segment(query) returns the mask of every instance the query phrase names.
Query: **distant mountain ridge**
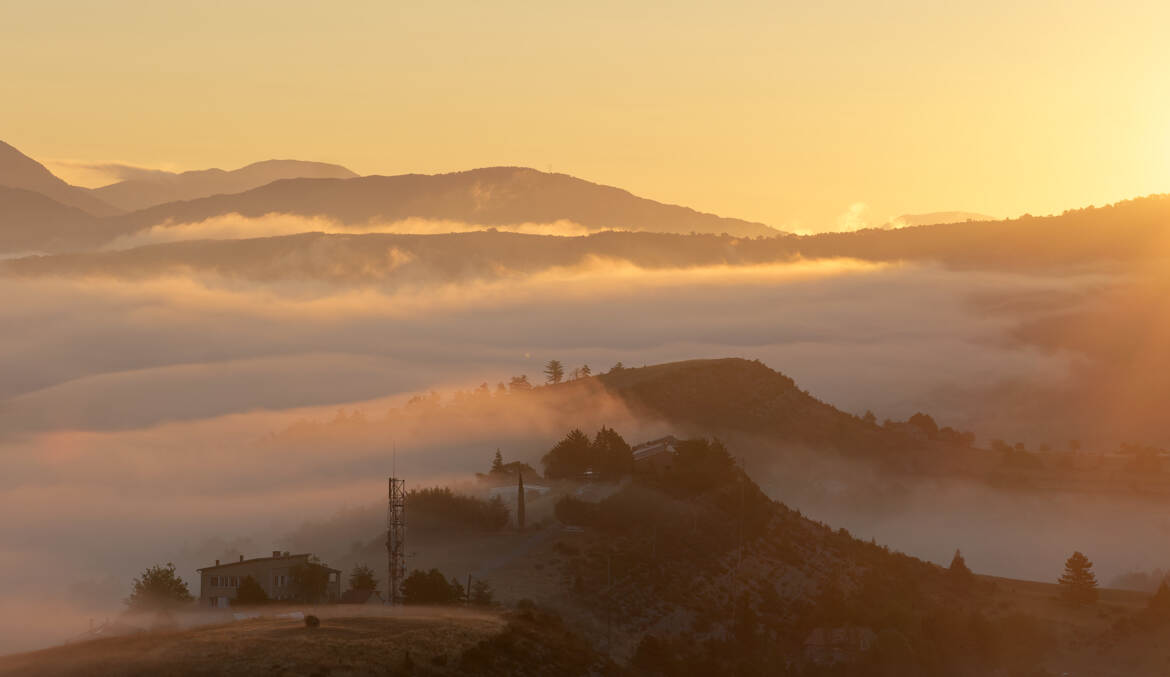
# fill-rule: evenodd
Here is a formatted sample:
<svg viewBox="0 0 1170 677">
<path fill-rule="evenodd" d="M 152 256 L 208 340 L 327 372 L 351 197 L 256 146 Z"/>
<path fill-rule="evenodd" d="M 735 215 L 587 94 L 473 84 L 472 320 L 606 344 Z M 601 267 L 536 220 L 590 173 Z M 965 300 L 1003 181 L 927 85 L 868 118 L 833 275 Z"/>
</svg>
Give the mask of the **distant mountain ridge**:
<svg viewBox="0 0 1170 677">
<path fill-rule="evenodd" d="M 27 252 L 56 249 L 61 244 L 89 237 L 98 222 L 95 217 L 76 207 L 62 204 L 39 192 L 0 185 L 0 252 Z"/>
<path fill-rule="evenodd" d="M 282 179 L 305 178 L 356 178 L 357 174 L 342 166 L 328 163 L 275 159 L 253 163 L 241 168 L 229 171 L 216 168 L 178 173 L 157 171 L 143 177 L 126 180 L 92 190 L 93 194 L 108 203 L 127 211 L 134 211 L 169 202 L 191 200 L 214 195 L 240 193 Z"/>
<path fill-rule="evenodd" d="M 699 212 L 692 209 L 641 198 L 619 188 L 597 184 L 563 174 L 553 174 L 520 167 L 490 167 L 446 174 L 428 175 L 369 176 L 351 179 L 285 179 L 242 193 L 161 205 L 110 220 L 113 235 L 130 233 L 165 222 L 191 223 L 230 213 L 251 217 L 280 213 L 334 218 L 345 224 L 364 224 L 373 221 L 393 222 L 409 219 L 446 220 L 489 226 L 570 221 L 592 230 L 615 229 L 684 233 L 726 233 L 740 237 L 771 236 L 782 234 L 766 225 Z"/>
<path fill-rule="evenodd" d="M 965 222 L 972 221 L 992 221 L 999 220 L 995 217 L 979 213 L 959 211 L 944 211 L 916 214 L 902 214 L 889 223 L 883 225 L 882 228 L 890 228 L 907 227 Z"/>
<path fill-rule="evenodd" d="M 25 275 L 90 273 L 133 277 L 157 275 L 170 269 L 209 270 L 243 278 L 280 279 L 313 279 L 388 283 L 407 279 L 453 281 L 497 278 L 502 272 L 533 273 L 552 267 L 582 265 L 593 259 L 626 261 L 649 270 L 721 265 L 736 266 L 790 262 L 801 259 L 851 258 L 875 262 L 931 262 L 954 268 L 1018 270 L 1081 268 L 1087 265 L 1128 266 L 1159 260 L 1169 254 L 1164 244 L 1170 234 L 1170 195 L 1156 195 L 1098 208 L 1075 209 L 1058 216 L 984 222 L 966 222 L 894 229 L 752 239 L 706 234 L 696 235 L 644 232 L 598 232 L 587 236 L 565 237 L 496 231 L 437 234 L 372 233 L 306 233 L 232 240 L 187 240 L 102 252 L 83 252 L 28 261 L 8 261 L 0 270 Z M 111 219 L 96 221 L 87 243 L 96 244 L 114 237 L 107 229 Z M 386 258 L 392 249 L 406 258 Z"/>
<path fill-rule="evenodd" d="M 0 140 L 0 186 L 37 192 L 48 197 L 61 204 L 81 210 L 87 214 L 95 216 L 111 216 L 122 211 L 82 188 L 70 185 L 56 176 L 41 164 L 25 155 L 11 145 Z"/>
</svg>

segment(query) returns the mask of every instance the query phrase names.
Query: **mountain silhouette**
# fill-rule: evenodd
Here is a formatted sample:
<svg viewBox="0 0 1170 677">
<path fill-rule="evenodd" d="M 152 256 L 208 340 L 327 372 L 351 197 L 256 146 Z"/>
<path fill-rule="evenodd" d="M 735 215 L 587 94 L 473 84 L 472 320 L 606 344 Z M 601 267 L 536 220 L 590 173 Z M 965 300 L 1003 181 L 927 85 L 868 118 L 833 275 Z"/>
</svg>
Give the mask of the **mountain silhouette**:
<svg viewBox="0 0 1170 677">
<path fill-rule="evenodd" d="M 112 274 L 150 275 L 172 267 L 216 270 L 247 278 L 261 276 L 383 282 L 412 279 L 452 281 L 493 278 L 505 273 L 534 273 L 551 267 L 581 265 L 593 259 L 626 261 L 647 269 L 721 265 L 735 266 L 789 262 L 800 259 L 851 258 L 876 262 L 931 262 L 958 269 L 1041 270 L 1101 264 L 1137 266 L 1160 260 L 1165 254 L 1170 211 L 1170 195 L 1154 195 L 1103 207 L 1072 210 L 1060 215 L 997 221 L 952 223 L 894 229 L 752 239 L 709 234 L 687 235 L 645 232 L 599 232 L 587 236 L 567 237 L 485 230 L 476 232 L 437 234 L 372 233 L 313 233 L 228 240 L 209 239 L 167 243 L 65 259 L 51 257 L 19 264 L 28 274 L 69 274 L 71 269 Z M 98 220 L 85 239 L 69 243 L 74 250 L 107 241 L 117 235 L 109 227 L 127 228 L 121 220 L 135 215 Z M 386 259 L 390 249 L 402 254 L 402 259 Z"/>
<path fill-rule="evenodd" d="M 111 221 L 115 234 L 126 234 L 166 222 L 194 222 L 229 213 L 252 217 L 273 213 L 324 216 L 349 224 L 363 224 L 373 221 L 393 222 L 411 218 L 456 221 L 491 227 L 526 223 L 543 224 L 566 219 L 592 230 L 615 229 L 685 233 L 725 233 L 738 236 L 773 236 L 781 233 L 765 225 L 698 212 L 688 208 L 644 199 L 618 188 L 596 184 L 569 176 L 516 167 L 495 167 L 438 175 L 373 176 L 349 179 L 285 179 L 235 195 L 221 195 L 184 202 L 170 203 L 128 214 Z"/>
<path fill-rule="evenodd" d="M 169 202 L 191 200 L 214 195 L 240 193 L 283 179 L 304 178 L 354 178 L 358 175 L 342 166 L 324 163 L 293 160 L 267 160 L 229 171 L 216 168 L 178 173 L 159 171 L 140 172 L 137 177 L 92 190 L 93 194 L 108 203 L 126 211 L 138 210 Z"/>
<path fill-rule="evenodd" d="M 30 190 L 0 186 L 0 251 L 11 252 L 53 250 L 65 244 L 93 237 L 96 218 L 78 208 L 62 204 L 38 192 Z"/>
<path fill-rule="evenodd" d="M 105 202 L 85 189 L 71 185 L 57 177 L 42 165 L 5 142 L 0 141 L 0 186 L 34 191 L 46 196 L 63 205 L 74 207 L 94 216 L 106 216 L 121 213 L 121 210 Z"/>
</svg>

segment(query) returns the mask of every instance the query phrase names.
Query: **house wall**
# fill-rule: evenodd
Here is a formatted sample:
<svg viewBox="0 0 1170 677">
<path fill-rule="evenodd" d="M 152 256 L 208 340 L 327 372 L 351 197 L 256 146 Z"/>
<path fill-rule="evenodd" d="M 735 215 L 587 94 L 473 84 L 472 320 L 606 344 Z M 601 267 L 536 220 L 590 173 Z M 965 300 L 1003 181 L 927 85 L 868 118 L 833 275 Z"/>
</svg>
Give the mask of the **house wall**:
<svg viewBox="0 0 1170 677">
<path fill-rule="evenodd" d="M 233 562 L 203 569 L 200 573 L 200 606 L 225 607 L 236 597 L 239 582 L 251 575 L 261 586 L 270 599 L 279 600 L 291 599 L 293 592 L 291 585 L 291 568 L 308 562 L 308 555 L 294 555 L 289 557 L 265 558 Z M 336 601 L 340 596 L 340 575 L 333 571 L 325 594 L 329 601 Z"/>
</svg>

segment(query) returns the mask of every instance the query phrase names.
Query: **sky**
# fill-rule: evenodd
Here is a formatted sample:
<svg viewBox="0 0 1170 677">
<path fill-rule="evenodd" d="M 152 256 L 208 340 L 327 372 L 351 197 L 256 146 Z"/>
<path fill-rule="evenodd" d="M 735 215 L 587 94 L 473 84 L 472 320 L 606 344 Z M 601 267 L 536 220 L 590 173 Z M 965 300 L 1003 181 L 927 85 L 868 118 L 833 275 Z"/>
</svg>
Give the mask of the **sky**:
<svg viewBox="0 0 1170 677">
<path fill-rule="evenodd" d="M 72 181 L 91 186 L 111 181 L 83 167 L 106 162 L 167 169 L 231 168 L 273 157 L 337 162 L 363 174 L 432 173 L 495 165 L 525 165 L 619 186 L 646 197 L 804 232 L 881 224 L 902 213 L 961 210 L 1001 217 L 1047 213 L 1167 190 L 1170 185 L 1170 70 L 1163 47 L 1170 6 L 1163 2 L 1023 1 L 944 3 L 909 0 L 878 2 L 570 3 L 502 2 L 180 2 L 0 2 L 0 137 Z"/>
</svg>

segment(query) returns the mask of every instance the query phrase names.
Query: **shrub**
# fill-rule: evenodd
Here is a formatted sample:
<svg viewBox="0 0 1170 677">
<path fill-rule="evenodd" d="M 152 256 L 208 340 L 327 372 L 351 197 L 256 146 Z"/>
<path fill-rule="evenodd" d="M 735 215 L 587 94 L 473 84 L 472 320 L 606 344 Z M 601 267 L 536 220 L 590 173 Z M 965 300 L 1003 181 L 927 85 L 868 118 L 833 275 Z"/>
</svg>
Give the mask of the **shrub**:
<svg viewBox="0 0 1170 677">
<path fill-rule="evenodd" d="M 453 581 L 449 581 L 439 570 L 433 568 L 428 571 L 415 570 L 402 582 L 402 594 L 404 602 L 408 604 L 447 604 L 458 601 L 463 595 L 462 587 Z"/>
<path fill-rule="evenodd" d="M 237 595 L 232 601 L 232 606 L 252 606 L 265 604 L 269 601 L 269 597 L 263 588 L 251 575 L 243 577 L 237 590 Z"/>
<path fill-rule="evenodd" d="M 169 562 L 164 566 L 156 565 L 145 570 L 140 577 L 134 579 L 131 595 L 124 601 L 131 610 L 163 610 L 183 605 L 193 600 L 187 585 L 176 573 L 174 564 Z"/>
</svg>

